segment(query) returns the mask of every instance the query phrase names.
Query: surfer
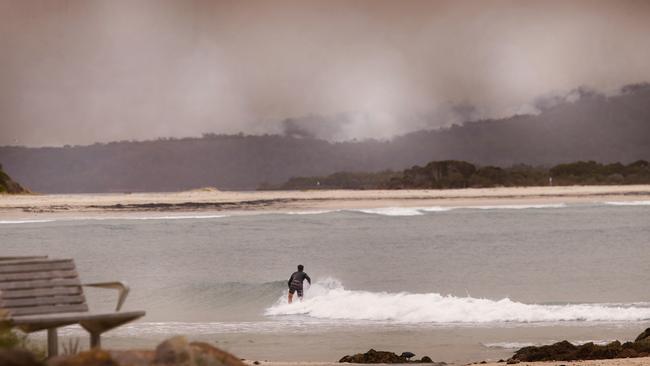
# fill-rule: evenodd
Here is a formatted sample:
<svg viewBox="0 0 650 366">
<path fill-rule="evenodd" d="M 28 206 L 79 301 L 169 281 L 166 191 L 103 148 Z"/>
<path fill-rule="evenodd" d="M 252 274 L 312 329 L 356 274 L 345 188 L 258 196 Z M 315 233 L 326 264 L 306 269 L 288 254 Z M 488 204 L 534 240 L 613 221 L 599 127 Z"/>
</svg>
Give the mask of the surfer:
<svg viewBox="0 0 650 366">
<path fill-rule="evenodd" d="M 302 301 L 303 295 L 303 281 L 306 279 L 311 286 L 311 280 L 309 276 L 303 271 L 304 267 L 303 265 L 297 265 L 297 271 L 293 273 L 290 277 L 288 281 L 289 292 L 288 297 L 288 303 L 292 303 L 293 294 L 296 292 L 300 300 Z"/>
</svg>

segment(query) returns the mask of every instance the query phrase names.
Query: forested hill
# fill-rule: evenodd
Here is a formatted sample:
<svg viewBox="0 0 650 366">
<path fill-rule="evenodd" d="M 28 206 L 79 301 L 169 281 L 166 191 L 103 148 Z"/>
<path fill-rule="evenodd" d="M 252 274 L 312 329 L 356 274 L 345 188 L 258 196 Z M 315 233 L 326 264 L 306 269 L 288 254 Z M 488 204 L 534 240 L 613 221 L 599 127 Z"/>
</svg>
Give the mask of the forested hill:
<svg viewBox="0 0 650 366">
<path fill-rule="evenodd" d="M 213 185 L 221 189 L 254 189 L 263 184 L 279 184 L 297 176 L 322 176 L 337 172 L 400 170 L 434 160 L 463 160 L 479 165 L 511 166 L 519 163 L 550 166 L 561 163 L 583 160 L 629 163 L 641 159 L 650 160 L 650 84 L 626 86 L 619 95 L 609 97 L 584 91 L 577 101 L 548 103 L 538 115 L 515 116 L 507 119 L 477 121 L 445 129 L 416 132 L 396 137 L 390 141 L 370 141 L 334 143 L 316 139 L 272 135 L 256 136 L 234 135 L 207 135 L 202 138 L 171 139 L 137 142 L 123 142 L 56 148 L 0 147 L 0 161 L 14 178 L 38 192 L 62 192 L 173 191 Z"/>
<path fill-rule="evenodd" d="M 272 186 L 268 185 L 259 188 L 267 190 L 364 189 L 444 189 L 467 188 L 517 187 L 555 185 L 559 186 L 582 185 L 617 185 L 650 184 L 650 165 L 648 161 L 641 160 L 625 165 L 619 163 L 603 164 L 592 161 L 559 164 L 550 168 L 536 167 L 521 164 L 505 168 L 490 166 L 477 167 L 467 161 L 434 161 L 422 166 L 414 166 L 399 172 L 392 171 L 370 172 L 341 172 L 319 177 L 294 177 L 282 185 Z"/>
<path fill-rule="evenodd" d="M 13 181 L 11 177 L 4 172 L 1 164 L 0 166 L 0 194 L 9 194 L 28 193 L 29 191 L 24 188 L 19 184 L 17 182 Z"/>
</svg>

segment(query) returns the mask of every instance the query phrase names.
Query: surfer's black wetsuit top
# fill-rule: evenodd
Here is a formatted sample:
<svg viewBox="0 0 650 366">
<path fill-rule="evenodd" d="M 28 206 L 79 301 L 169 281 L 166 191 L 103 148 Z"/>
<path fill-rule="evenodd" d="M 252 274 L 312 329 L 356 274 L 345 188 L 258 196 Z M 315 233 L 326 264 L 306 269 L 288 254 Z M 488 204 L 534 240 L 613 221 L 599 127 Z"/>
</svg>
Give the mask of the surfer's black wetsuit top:
<svg viewBox="0 0 650 366">
<path fill-rule="evenodd" d="M 300 271 L 295 271 L 290 277 L 288 283 L 289 288 L 295 290 L 304 288 L 303 287 L 303 282 L 306 278 L 308 282 L 310 284 L 311 284 L 311 280 L 309 276 L 304 272 Z"/>
</svg>

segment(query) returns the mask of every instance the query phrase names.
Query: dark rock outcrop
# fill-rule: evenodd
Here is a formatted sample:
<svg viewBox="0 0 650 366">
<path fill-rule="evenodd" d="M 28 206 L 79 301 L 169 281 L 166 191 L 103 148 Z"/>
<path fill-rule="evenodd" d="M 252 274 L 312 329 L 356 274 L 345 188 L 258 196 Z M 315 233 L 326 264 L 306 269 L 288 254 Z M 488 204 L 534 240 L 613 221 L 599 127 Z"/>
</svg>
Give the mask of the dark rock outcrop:
<svg viewBox="0 0 650 366">
<path fill-rule="evenodd" d="M 383 363 L 395 363 L 399 364 L 410 363 L 431 363 L 440 366 L 447 365 L 443 362 L 437 363 L 433 362 L 430 357 L 424 356 L 419 360 L 414 360 L 410 361 L 408 355 L 409 357 L 410 352 L 405 352 L 398 356 L 396 353 L 384 351 L 378 351 L 371 349 L 365 353 L 359 353 L 351 356 L 347 355 L 340 359 L 339 362 L 344 363 L 362 363 L 366 364 Z"/>
<path fill-rule="evenodd" d="M 645 340 L 650 340 L 650 328 L 647 328 L 645 331 L 638 335 L 634 342 L 637 342 Z"/>
<path fill-rule="evenodd" d="M 605 345 L 597 345 L 591 342 L 580 345 L 574 345 L 565 340 L 551 345 L 524 347 L 517 351 L 509 361 L 531 362 L 538 361 L 564 361 L 625 358 L 645 357 L 650 356 L 650 328 L 639 335 L 634 342 L 626 342 L 621 344 L 618 340 Z"/>
</svg>

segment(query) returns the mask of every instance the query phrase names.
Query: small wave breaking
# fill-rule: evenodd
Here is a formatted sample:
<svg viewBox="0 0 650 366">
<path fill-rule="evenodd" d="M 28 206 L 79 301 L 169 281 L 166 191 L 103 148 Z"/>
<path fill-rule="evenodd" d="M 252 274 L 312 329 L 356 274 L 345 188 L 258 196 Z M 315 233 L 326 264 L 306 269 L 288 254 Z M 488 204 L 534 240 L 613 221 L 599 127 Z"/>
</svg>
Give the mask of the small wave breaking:
<svg viewBox="0 0 650 366">
<path fill-rule="evenodd" d="M 23 224 L 40 223 L 44 223 L 56 221 L 57 220 L 51 219 L 47 219 L 49 220 L 43 219 L 42 220 L 36 219 L 32 220 L 24 219 L 22 220 L 0 220 L 0 224 Z"/>
<path fill-rule="evenodd" d="M 420 207 L 387 207 L 379 208 L 357 209 L 351 209 L 347 211 L 386 216 L 417 216 L 424 215 L 428 213 L 443 212 L 462 209 L 491 210 L 514 210 L 533 209 L 564 208 L 568 206 L 564 203 L 558 203 L 556 204 L 523 204 L 501 205 L 489 205 L 467 206 L 442 206 Z"/>
<path fill-rule="evenodd" d="M 607 205 L 618 206 L 650 206 L 650 200 L 645 200 L 643 201 L 617 201 L 603 202 Z"/>
<path fill-rule="evenodd" d="M 302 303 L 287 304 L 284 295 L 279 298 L 275 304 L 265 310 L 265 315 L 270 316 L 297 315 L 320 319 L 341 320 L 357 320 L 404 323 L 486 323 L 503 322 L 526 323 L 581 321 L 624 322 L 650 320 L 650 304 L 642 304 L 611 306 L 599 304 L 540 305 L 517 302 L 507 298 L 496 300 L 454 296 L 435 293 L 398 293 L 346 290 L 339 281 L 329 278 L 314 283 Z"/>
</svg>

